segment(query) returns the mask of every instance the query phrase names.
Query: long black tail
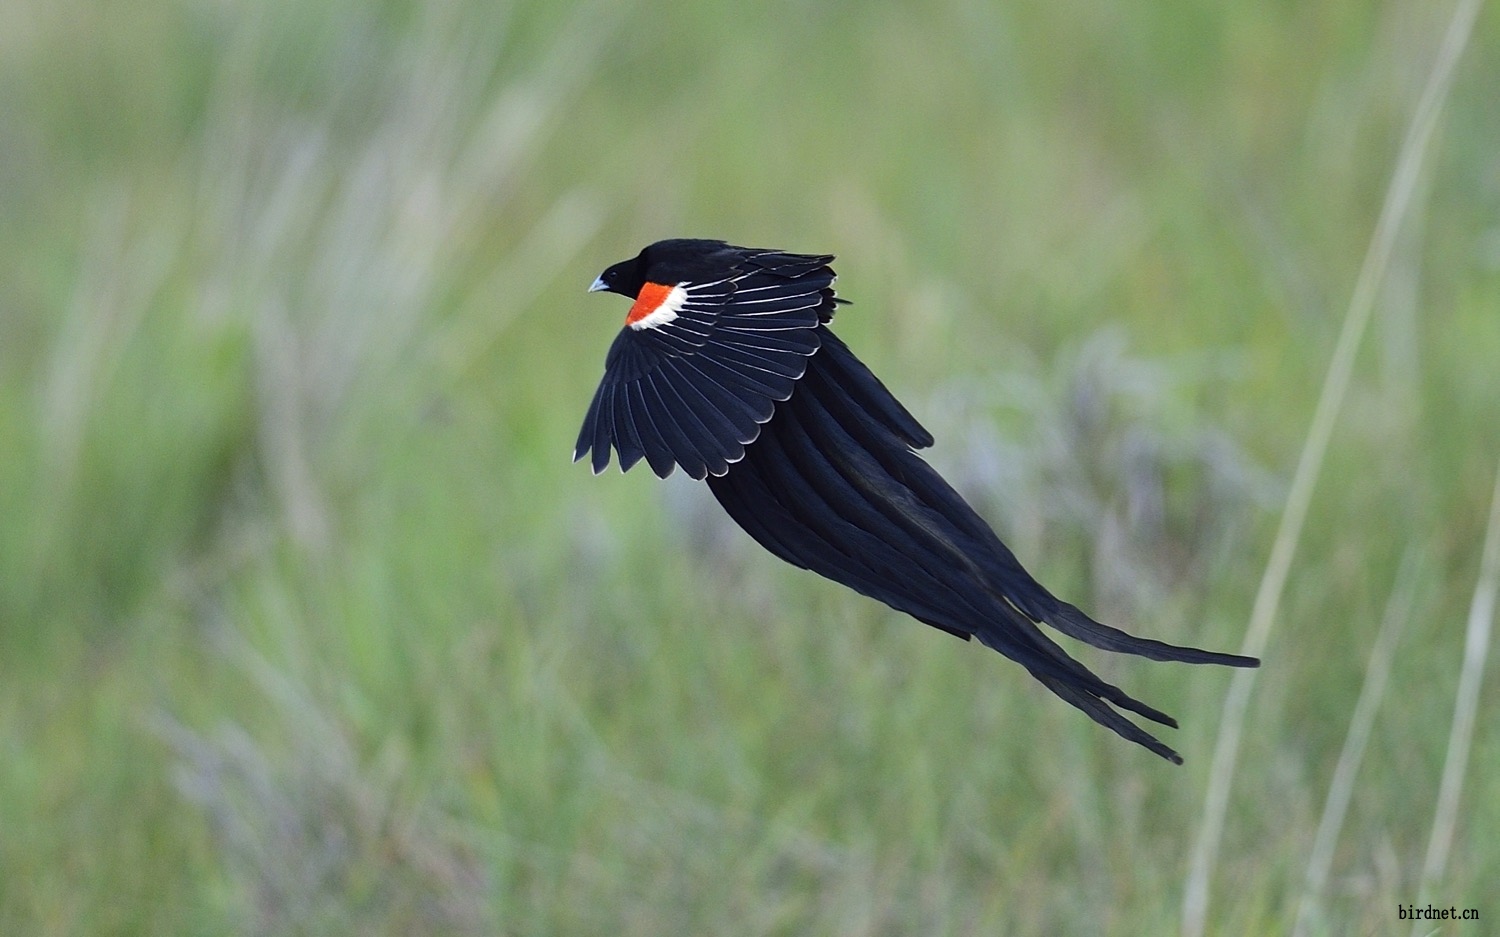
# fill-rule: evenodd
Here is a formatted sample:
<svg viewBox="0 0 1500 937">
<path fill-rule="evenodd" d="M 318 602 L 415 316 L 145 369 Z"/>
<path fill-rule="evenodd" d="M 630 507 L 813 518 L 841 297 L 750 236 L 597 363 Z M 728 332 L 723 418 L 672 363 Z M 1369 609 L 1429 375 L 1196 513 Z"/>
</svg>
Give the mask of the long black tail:
<svg viewBox="0 0 1500 937">
<path fill-rule="evenodd" d="M 707 478 L 710 489 L 733 519 L 764 547 L 785 561 L 842 583 L 937 628 L 966 639 L 971 636 L 1021 664 L 1053 692 L 1120 735 L 1178 764 L 1181 756 L 1111 708 L 1110 704 L 1173 728 L 1174 720 L 1105 682 L 1067 654 L 1036 626 L 1040 622 L 1098 648 L 1163 660 L 1254 668 L 1259 660 L 1138 638 L 1097 622 L 1039 585 L 973 509 L 913 450 L 932 444 L 932 437 L 826 326 L 819 329 L 822 344 L 789 400 L 777 405 L 776 414 L 725 476 Z"/>
</svg>

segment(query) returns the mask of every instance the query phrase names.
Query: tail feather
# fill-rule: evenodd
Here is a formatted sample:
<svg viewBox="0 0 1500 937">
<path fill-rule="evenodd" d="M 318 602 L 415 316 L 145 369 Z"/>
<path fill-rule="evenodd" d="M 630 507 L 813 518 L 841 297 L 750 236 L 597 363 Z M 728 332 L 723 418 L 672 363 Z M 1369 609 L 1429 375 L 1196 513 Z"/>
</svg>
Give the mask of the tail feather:
<svg viewBox="0 0 1500 937">
<path fill-rule="evenodd" d="M 1143 639 L 1095 621 L 1038 584 L 975 511 L 912 449 L 931 443 L 931 436 L 824 326 L 821 345 L 789 400 L 777 403 L 775 415 L 724 477 L 708 477 L 708 486 L 732 518 L 769 551 L 793 565 L 812 570 L 958 637 L 972 637 L 1024 666 L 1048 689 L 1105 727 L 1171 761 L 1181 763 L 1177 753 L 1118 712 L 1117 708 L 1173 728 L 1176 721 L 1101 679 L 1041 632 L 1038 622 L 1098 648 L 1160 660 L 1257 667 L 1256 659 Z"/>
<path fill-rule="evenodd" d="M 1069 636 L 1101 649 L 1140 656 L 1154 660 L 1253 668 L 1259 666 L 1259 660 L 1252 657 L 1206 650 L 1137 637 L 1094 620 L 1075 607 L 1065 602 L 1059 602 L 1059 609 L 1046 618 L 1046 623 Z"/>
<path fill-rule="evenodd" d="M 1076 687 L 1043 674 L 1037 679 L 1055 694 L 1087 714 L 1096 722 L 1112 730 L 1122 737 L 1146 748 L 1174 764 L 1182 764 L 1183 760 L 1180 754 L 1109 707 L 1105 702 L 1079 691 Z"/>
<path fill-rule="evenodd" d="M 901 406 L 840 341 L 830 335 L 823 338 L 823 353 L 834 367 L 818 368 L 803 381 L 819 402 L 855 438 L 860 451 L 873 457 L 928 508 L 941 514 L 964 545 L 963 559 L 983 569 L 982 576 L 1034 621 L 1042 622 L 1069 636 L 1102 649 L 1160 660 L 1242 667 L 1258 667 L 1256 658 L 1197 649 L 1139 637 L 1095 621 L 1071 604 L 1059 600 L 1029 574 L 991 528 L 935 470 L 896 443 L 894 436 L 910 443 L 888 420 L 871 421 L 863 408 L 874 405 L 854 398 L 853 392 L 833 379 L 863 372 L 896 407 Z"/>
<path fill-rule="evenodd" d="M 1034 675 L 1066 680 L 1091 697 L 1106 701 L 1160 724 L 1174 728 L 1178 725 L 1172 717 L 1132 697 L 1119 688 L 1106 682 L 1069 655 L 1038 628 L 1035 623 L 1014 609 L 1002 604 L 1004 612 L 1000 617 L 984 620 L 981 630 L 974 632 L 983 644 L 1014 658 L 996 640 L 1013 632 L 1029 637 L 1032 646 L 1040 648 L 1061 665 L 1061 671 L 1048 671 L 1041 673 L 1029 667 Z"/>
</svg>

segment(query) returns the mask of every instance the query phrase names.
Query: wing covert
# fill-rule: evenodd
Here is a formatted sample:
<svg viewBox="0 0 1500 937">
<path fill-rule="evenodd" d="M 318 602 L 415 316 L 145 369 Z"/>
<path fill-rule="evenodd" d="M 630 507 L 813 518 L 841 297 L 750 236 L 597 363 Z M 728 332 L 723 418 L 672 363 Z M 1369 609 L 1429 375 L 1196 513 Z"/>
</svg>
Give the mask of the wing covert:
<svg viewBox="0 0 1500 937">
<path fill-rule="evenodd" d="M 788 399 L 807 368 L 807 359 L 821 348 L 819 324 L 831 317 L 835 301 L 830 256 L 752 252 L 722 278 L 699 284 L 646 282 L 606 358 L 605 373 L 588 411 L 574 451 L 575 462 L 592 452 L 591 465 L 596 474 L 608 466 L 612 448 L 626 471 L 643 458 L 661 478 L 678 466 L 695 479 L 724 475 L 774 413 L 776 403 Z"/>
</svg>

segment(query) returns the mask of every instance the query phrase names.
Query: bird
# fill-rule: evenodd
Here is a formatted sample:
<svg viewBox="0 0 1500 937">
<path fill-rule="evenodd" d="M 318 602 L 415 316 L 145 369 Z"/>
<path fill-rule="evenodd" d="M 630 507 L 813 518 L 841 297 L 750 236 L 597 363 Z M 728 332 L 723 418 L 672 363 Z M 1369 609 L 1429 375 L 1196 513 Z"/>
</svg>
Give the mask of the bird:
<svg viewBox="0 0 1500 937">
<path fill-rule="evenodd" d="M 1024 667 L 1037 681 L 1101 725 L 1177 765 L 1183 757 L 1121 712 L 1176 729 L 1176 720 L 1103 680 L 1054 642 L 1040 625 L 1097 648 L 1161 661 L 1257 668 L 1257 658 L 1168 644 L 1104 625 L 1042 587 L 973 507 L 917 453 L 935 439 L 829 327 L 837 308 L 848 301 L 834 295 L 833 255 L 741 247 L 721 240 L 665 239 L 604 270 L 588 289 L 623 295 L 633 301 L 606 357 L 604 374 L 586 413 L 573 454 L 575 463 L 587 456 L 596 475 L 608 468 L 613 450 L 624 472 L 643 460 L 663 479 L 677 469 L 706 484 L 727 515 L 766 550 L 787 563 L 819 574 L 958 638 L 975 639 Z"/>
</svg>

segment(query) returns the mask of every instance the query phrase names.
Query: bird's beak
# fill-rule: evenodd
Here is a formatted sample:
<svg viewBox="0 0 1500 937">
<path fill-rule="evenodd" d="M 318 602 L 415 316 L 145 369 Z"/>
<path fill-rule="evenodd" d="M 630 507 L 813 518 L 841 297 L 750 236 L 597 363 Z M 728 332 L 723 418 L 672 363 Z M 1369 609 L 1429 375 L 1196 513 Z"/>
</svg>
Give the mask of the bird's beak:
<svg viewBox="0 0 1500 937">
<path fill-rule="evenodd" d="M 598 277 L 589 288 L 587 292 L 607 291 L 609 288 L 608 284 L 600 277 Z"/>
</svg>

